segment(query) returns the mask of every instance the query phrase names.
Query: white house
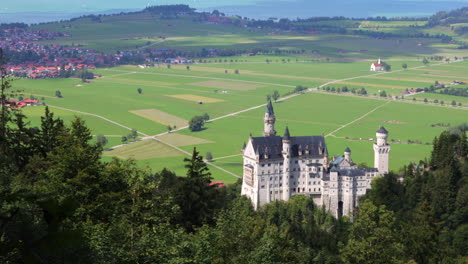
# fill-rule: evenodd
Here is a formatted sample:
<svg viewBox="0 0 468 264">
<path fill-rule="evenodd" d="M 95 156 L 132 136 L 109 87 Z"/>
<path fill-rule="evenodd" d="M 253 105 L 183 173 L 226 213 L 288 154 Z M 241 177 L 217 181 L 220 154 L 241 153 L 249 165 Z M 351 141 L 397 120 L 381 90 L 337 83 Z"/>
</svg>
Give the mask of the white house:
<svg viewBox="0 0 468 264">
<path fill-rule="evenodd" d="M 384 66 L 381 62 L 381 59 L 379 58 L 377 63 L 372 63 L 370 67 L 370 71 L 384 71 L 385 69 L 384 70 Z"/>
</svg>

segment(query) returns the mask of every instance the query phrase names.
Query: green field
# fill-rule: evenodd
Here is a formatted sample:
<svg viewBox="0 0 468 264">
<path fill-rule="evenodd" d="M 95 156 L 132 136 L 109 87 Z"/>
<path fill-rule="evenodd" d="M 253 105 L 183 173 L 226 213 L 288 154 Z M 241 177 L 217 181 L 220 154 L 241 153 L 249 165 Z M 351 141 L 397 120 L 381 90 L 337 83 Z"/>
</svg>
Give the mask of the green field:
<svg viewBox="0 0 468 264">
<path fill-rule="evenodd" d="M 192 116 L 207 113 L 214 118 L 263 104 L 267 95 L 276 89 L 283 95 L 289 92 L 298 84 L 314 87 L 333 80 L 362 76 L 349 81 L 360 83 L 369 88 L 374 85 L 403 86 L 429 84 L 434 80 L 426 78 L 427 73 L 438 73 L 436 77 L 460 75 L 468 66 L 467 61 L 369 76 L 369 61 L 360 61 L 349 63 L 281 62 L 284 57 L 280 57 L 278 63 L 265 63 L 266 57 L 244 57 L 242 63 L 217 63 L 193 64 L 188 71 L 184 66 L 139 68 L 132 66 L 96 70 L 104 76 L 81 86 L 74 86 L 80 82 L 76 79 L 28 80 L 17 80 L 14 87 L 24 90 L 24 96 L 44 97 L 45 103 L 51 105 L 54 112 L 68 122 L 77 115 L 85 120 L 94 134 L 106 135 L 109 140 L 107 147 L 119 145 L 121 136 L 130 133 L 127 129 L 100 118 L 106 118 L 147 135 L 156 135 L 167 131 L 167 118 L 175 117 L 188 121 Z M 292 135 L 326 135 L 330 155 L 341 155 L 344 148 L 349 147 L 353 150 L 353 159 L 359 163 L 373 164 L 372 140 L 379 126 L 384 125 L 390 132 L 392 151 L 390 163 L 391 169 L 397 170 L 410 161 L 418 161 L 429 156 L 432 139 L 446 128 L 431 125 L 439 123 L 448 123 L 455 125 L 466 122 L 467 110 L 463 108 L 443 107 L 420 102 L 415 103 L 409 98 L 404 101 L 391 101 L 378 98 L 319 92 L 311 92 L 274 104 L 277 120 L 276 130 L 281 135 L 288 124 Z M 242 172 L 241 148 L 251 132 L 254 136 L 262 136 L 264 106 L 256 109 L 207 123 L 205 131 L 191 132 L 187 129 L 157 138 L 191 152 L 195 145 L 202 155 L 211 152 L 215 160 L 214 164 L 240 176 Z M 167 167 L 180 175 L 184 175 L 183 160 L 185 154 L 163 144 L 149 139 L 104 152 L 103 159 L 108 160 L 112 156 L 137 159 L 139 164 L 157 170 Z M 43 107 L 28 107 L 23 110 L 30 118 L 32 125 L 38 126 Z M 233 183 L 236 178 L 211 166 L 214 178 Z M 60 89 L 64 97 L 60 99 L 52 96 Z M 408 67 L 420 66 L 420 62 L 411 62 Z M 145 110 L 146 116 L 134 113 Z M 142 88 L 143 93 L 138 95 L 137 88 Z M 204 104 L 198 104 L 197 100 L 206 100 Z M 239 74 L 234 74 L 234 69 L 239 69 Z M 62 107 L 69 110 L 64 110 L 52 107 Z M 330 84 L 340 87 L 340 83 Z"/>
<path fill-rule="evenodd" d="M 432 60 L 427 66 L 422 63 L 424 57 L 445 56 L 452 62 L 458 57 L 466 56 L 466 52 L 453 44 L 441 43 L 439 39 L 397 38 L 375 38 L 352 35 L 279 31 L 263 28 L 256 29 L 224 25 L 194 23 L 190 16 L 167 20 L 145 13 L 103 17 L 100 24 L 87 18 L 70 22 L 36 25 L 35 28 L 67 32 L 72 36 L 46 42 L 85 47 L 108 53 L 123 49 L 168 48 L 182 50 L 194 54 L 204 48 L 249 50 L 255 48 L 284 51 L 254 56 L 191 58 L 197 63 L 189 65 L 158 65 L 144 69 L 134 66 L 122 66 L 111 68 L 100 68 L 94 71 L 104 76 L 83 85 L 78 79 L 21 80 L 15 81 L 15 87 L 23 91 L 23 97 L 34 95 L 50 106 L 56 114 L 68 122 L 76 115 L 82 117 L 90 127 L 94 135 L 106 135 L 109 141 L 108 148 L 121 144 L 121 136 L 129 134 L 129 128 L 139 131 L 141 137 L 159 135 L 157 139 L 177 147 L 149 139 L 128 144 L 104 152 L 103 160 L 110 160 L 112 156 L 137 159 L 138 164 L 157 170 L 167 167 L 180 175 L 184 175 L 183 158 L 196 146 L 203 156 L 210 151 L 214 158 L 213 164 L 241 177 L 242 171 L 241 147 L 251 133 L 260 137 L 263 127 L 264 106 L 234 115 L 230 114 L 265 103 L 266 96 L 276 90 L 283 96 L 287 95 L 299 84 L 313 89 L 322 85 L 338 88 L 365 88 L 370 96 L 357 96 L 350 93 L 330 93 L 316 90 L 274 104 L 277 120 L 276 130 L 281 135 L 288 124 L 292 135 L 326 135 L 330 155 L 341 155 L 345 147 L 351 147 L 355 162 L 373 165 L 372 143 L 379 126 L 383 125 L 389 130 L 392 147 L 390 167 L 396 171 L 411 161 L 418 161 L 429 156 L 433 139 L 446 128 L 432 125 L 441 123 L 456 125 L 466 122 L 468 98 L 425 93 L 407 97 L 403 100 L 393 101 L 390 96 L 398 96 L 407 89 L 428 87 L 436 81 L 449 84 L 455 80 L 468 81 L 468 61 L 443 64 Z M 431 30 L 431 34 L 442 32 L 454 35 L 445 28 L 423 29 L 424 21 L 371 21 L 331 20 L 307 23 L 383 32 L 406 33 Z M 173 129 L 184 127 L 193 116 L 206 114 L 213 118 L 229 116 L 206 124 L 204 130 L 195 133 L 185 129 L 166 135 L 168 124 Z M 370 64 L 380 58 L 392 66 L 392 72 L 374 73 L 369 71 Z M 23 110 L 30 118 L 32 125 L 38 126 L 43 107 L 28 107 Z M 448 104 L 453 100 L 463 103 L 463 107 L 443 106 L 422 102 L 423 98 L 443 100 Z M 212 166 L 211 170 L 215 179 L 233 182 L 236 178 Z M 64 97 L 59 99 L 54 96 L 59 89 Z M 389 98 L 378 96 L 384 90 Z M 407 64 L 408 69 L 403 70 L 402 64 Z"/>
</svg>

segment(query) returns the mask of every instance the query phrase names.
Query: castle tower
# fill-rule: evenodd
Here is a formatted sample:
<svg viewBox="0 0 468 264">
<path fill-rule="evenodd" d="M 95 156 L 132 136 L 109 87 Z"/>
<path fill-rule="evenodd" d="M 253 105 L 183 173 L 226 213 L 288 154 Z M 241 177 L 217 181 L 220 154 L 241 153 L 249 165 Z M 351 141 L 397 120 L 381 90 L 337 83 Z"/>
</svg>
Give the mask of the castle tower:
<svg viewBox="0 0 468 264">
<path fill-rule="evenodd" d="M 346 161 L 351 162 L 351 149 L 350 151 L 349 147 L 347 147 L 344 152 L 344 157 Z"/>
<path fill-rule="evenodd" d="M 379 56 L 378 62 L 379 66 L 381 64 L 381 60 Z"/>
<path fill-rule="evenodd" d="M 274 126 L 276 118 L 275 117 L 273 108 L 271 100 L 268 100 L 267 106 L 264 118 L 264 129 L 263 134 L 265 137 L 270 136 L 274 136 L 276 135 L 276 131 L 274 130 Z"/>
<path fill-rule="evenodd" d="M 389 172 L 389 158 L 390 146 L 387 142 L 388 135 L 388 131 L 382 126 L 379 130 L 376 131 L 377 142 L 373 144 L 374 152 L 374 167 L 377 168 L 380 174 L 385 174 Z"/>
<path fill-rule="evenodd" d="M 283 176 L 282 200 L 288 201 L 290 196 L 289 187 L 291 157 L 291 148 L 290 135 L 288 127 L 286 127 L 284 135 L 282 140 L 282 144 L 283 166 L 283 173 L 282 178 Z"/>
</svg>

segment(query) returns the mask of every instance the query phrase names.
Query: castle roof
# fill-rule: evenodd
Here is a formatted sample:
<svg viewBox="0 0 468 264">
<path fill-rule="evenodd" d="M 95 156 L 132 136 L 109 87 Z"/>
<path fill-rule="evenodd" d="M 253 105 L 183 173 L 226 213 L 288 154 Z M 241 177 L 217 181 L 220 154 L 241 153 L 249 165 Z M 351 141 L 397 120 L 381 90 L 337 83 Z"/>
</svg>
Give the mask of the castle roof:
<svg viewBox="0 0 468 264">
<path fill-rule="evenodd" d="M 388 134 L 388 132 L 382 125 L 379 129 L 379 130 L 376 131 L 377 133 Z"/>
<path fill-rule="evenodd" d="M 344 152 L 352 153 L 351 152 L 351 151 L 349 147 L 347 147 Z"/>
<path fill-rule="evenodd" d="M 302 136 L 298 137 L 290 137 L 290 158 L 298 157 L 300 151 L 305 155 L 306 151 L 312 156 L 323 156 L 327 151 L 325 140 L 323 136 Z M 270 159 L 275 159 L 282 158 L 282 142 L 283 138 L 279 136 L 269 136 L 267 137 L 252 137 L 252 143 L 253 147 L 258 155 L 259 155 L 261 160 Z"/>
<path fill-rule="evenodd" d="M 287 125 L 286 127 L 283 139 L 288 140 L 290 139 L 290 133 Z"/>
<path fill-rule="evenodd" d="M 271 100 L 268 100 L 268 102 L 266 106 L 267 106 L 266 109 L 266 113 L 271 114 L 269 115 L 274 115 L 274 112 Z"/>
</svg>

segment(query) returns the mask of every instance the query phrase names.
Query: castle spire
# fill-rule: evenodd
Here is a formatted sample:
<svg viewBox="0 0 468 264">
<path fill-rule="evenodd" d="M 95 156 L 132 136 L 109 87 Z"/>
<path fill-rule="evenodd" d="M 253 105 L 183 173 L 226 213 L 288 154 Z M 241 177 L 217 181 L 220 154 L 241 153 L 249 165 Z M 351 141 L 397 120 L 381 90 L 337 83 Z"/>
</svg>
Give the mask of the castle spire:
<svg viewBox="0 0 468 264">
<path fill-rule="evenodd" d="M 283 138 L 285 140 L 290 140 L 290 134 L 288 126 L 286 126 L 285 132 Z"/>
<path fill-rule="evenodd" d="M 271 99 L 269 99 L 267 104 L 266 113 L 271 114 L 269 115 L 274 115 L 274 112 L 272 104 Z"/>
<path fill-rule="evenodd" d="M 276 131 L 274 129 L 274 125 L 276 120 L 271 100 L 268 100 L 264 118 L 264 129 L 263 133 L 265 137 L 270 136 L 274 136 L 276 135 Z"/>
</svg>

